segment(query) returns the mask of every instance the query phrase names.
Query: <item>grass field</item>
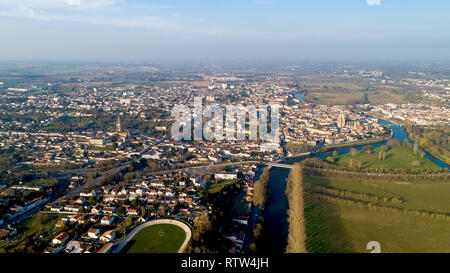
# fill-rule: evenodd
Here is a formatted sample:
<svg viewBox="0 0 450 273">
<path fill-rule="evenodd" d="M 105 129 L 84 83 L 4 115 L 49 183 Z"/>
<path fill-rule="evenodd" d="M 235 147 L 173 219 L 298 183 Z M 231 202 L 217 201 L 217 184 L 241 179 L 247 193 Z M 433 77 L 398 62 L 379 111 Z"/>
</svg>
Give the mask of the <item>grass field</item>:
<svg viewBox="0 0 450 273">
<path fill-rule="evenodd" d="M 115 149 L 114 145 L 107 145 L 103 146 L 89 146 L 88 148 L 89 150 L 104 151 L 114 151 Z"/>
<path fill-rule="evenodd" d="M 307 234 L 307 246 L 309 252 L 368 252 L 365 247 L 369 241 L 380 241 L 382 252 L 450 252 L 450 222 L 448 221 L 406 214 L 399 214 L 337 204 L 311 198 L 310 193 L 305 193 L 306 202 L 305 211 Z M 450 183 L 418 184 L 397 184 L 393 182 L 369 181 L 350 179 L 344 179 L 313 177 L 305 177 L 305 181 L 308 185 L 368 194 L 379 197 L 380 201 L 371 203 L 381 206 L 393 206 L 411 210 L 423 210 L 442 213 L 450 213 Z M 383 197 L 391 197 L 394 196 L 402 199 L 403 203 L 394 205 L 383 202 Z"/>
<path fill-rule="evenodd" d="M 321 104 L 332 105 L 340 105 L 347 104 L 351 103 L 351 101 L 356 99 L 361 101 L 364 97 L 364 93 L 363 92 L 341 93 L 332 93 L 318 92 L 316 93 L 308 93 L 304 95 L 304 99 L 310 102 Z"/>
<path fill-rule="evenodd" d="M 318 252 L 322 253 L 335 252 L 368 252 L 365 247 L 369 241 L 378 241 L 381 246 L 381 252 L 450 252 L 450 225 L 448 221 L 417 217 L 416 216 L 392 214 L 364 209 L 338 206 L 323 203 L 307 202 L 305 211 L 307 232 L 307 247 L 309 252 Z"/>
<path fill-rule="evenodd" d="M 241 193 L 237 195 L 234 199 L 233 203 L 234 203 L 231 213 L 234 216 L 246 216 L 248 213 L 248 202 L 245 200 L 246 194 L 245 192 L 241 192 Z"/>
<path fill-rule="evenodd" d="M 440 167 L 426 159 L 422 158 L 418 155 L 415 155 L 412 149 L 407 147 L 390 147 L 386 152 L 385 160 L 378 160 L 379 152 L 381 148 L 373 149 L 370 154 L 365 151 L 358 151 L 354 157 L 351 153 L 348 153 L 337 157 L 336 164 L 339 165 L 349 167 L 350 159 L 353 159 L 353 167 L 357 166 L 358 162 L 361 162 L 361 167 L 366 168 L 376 168 L 399 169 L 424 168 L 431 169 L 438 169 Z"/>
<path fill-rule="evenodd" d="M 401 204 L 397 204 L 396 206 L 412 210 L 423 210 L 450 213 L 450 183 L 437 183 L 415 184 L 401 184 L 393 182 L 389 182 L 368 180 L 369 181 L 354 179 L 315 177 L 306 177 L 306 182 L 314 185 L 360 193 L 364 193 L 374 195 L 382 198 L 385 197 L 397 197 L 405 201 Z M 389 204 L 390 206 L 394 206 L 394 204 Z M 381 203 L 380 203 L 380 205 L 386 205 Z"/>
<path fill-rule="evenodd" d="M 31 217 L 20 223 L 17 227 L 18 233 L 20 235 L 16 235 L 12 241 L 8 242 L 4 240 L 0 241 L 0 253 L 4 252 L 4 247 L 8 245 L 11 247 L 10 251 L 17 249 L 23 248 L 27 238 L 32 237 L 38 232 L 38 228 L 36 225 L 37 222 L 34 219 L 39 216 L 35 215 L 35 216 Z M 42 232 L 46 232 L 53 229 L 55 225 L 59 218 L 60 217 L 54 216 L 46 216 L 42 215 L 41 222 L 41 226 L 40 228 Z M 41 240 L 49 240 L 52 235 L 50 234 L 46 234 L 48 235 Z"/>
<path fill-rule="evenodd" d="M 231 180 L 223 180 L 215 181 L 211 183 L 209 183 L 207 189 L 208 193 L 213 194 L 218 192 L 222 190 L 225 186 L 230 185 L 237 182 L 237 180 L 233 180 L 235 179 Z"/>
<path fill-rule="evenodd" d="M 183 229 L 177 226 L 169 224 L 158 224 L 147 227 L 143 229 L 135 235 L 133 239 L 124 248 L 123 252 L 130 253 L 176 253 L 183 243 L 186 237 L 186 235 Z"/>
<path fill-rule="evenodd" d="M 368 97 L 369 103 L 374 104 L 399 103 L 400 104 L 409 102 L 406 95 L 393 93 L 394 92 L 384 91 L 378 91 L 376 92 L 368 92 Z"/>
<path fill-rule="evenodd" d="M 365 92 L 361 91 L 356 91 L 352 92 L 311 92 L 307 93 L 304 97 L 307 101 L 321 104 L 332 105 L 339 105 L 348 104 L 355 100 L 361 101 L 364 99 L 364 95 L 367 94 L 368 102 L 372 104 L 400 103 L 406 103 L 410 102 L 407 96 L 403 94 L 397 94 L 392 92 L 386 91 Z"/>
<path fill-rule="evenodd" d="M 312 82 L 308 82 L 303 84 L 305 89 L 316 90 L 322 90 L 337 89 L 349 91 L 357 91 L 366 89 L 368 86 L 365 84 L 361 85 L 361 84 L 352 83 L 348 82 L 316 82 L 314 83 Z"/>
<path fill-rule="evenodd" d="M 175 86 L 179 86 L 187 83 L 184 81 L 151 81 L 150 84 L 152 85 L 166 87 Z"/>
</svg>

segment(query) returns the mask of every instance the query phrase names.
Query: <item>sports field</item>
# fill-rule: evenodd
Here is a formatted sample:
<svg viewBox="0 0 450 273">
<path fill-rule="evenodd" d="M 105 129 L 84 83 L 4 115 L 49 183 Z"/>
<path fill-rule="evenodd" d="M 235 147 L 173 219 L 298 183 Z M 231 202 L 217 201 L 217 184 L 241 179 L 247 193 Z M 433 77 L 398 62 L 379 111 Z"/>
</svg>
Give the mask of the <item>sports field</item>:
<svg viewBox="0 0 450 273">
<path fill-rule="evenodd" d="M 169 224 L 156 224 L 145 228 L 138 232 L 133 238 L 125 247 L 122 252 L 131 253 L 177 253 L 177 252 L 183 243 L 186 237 L 186 235 L 183 229 L 177 226 Z"/>
</svg>

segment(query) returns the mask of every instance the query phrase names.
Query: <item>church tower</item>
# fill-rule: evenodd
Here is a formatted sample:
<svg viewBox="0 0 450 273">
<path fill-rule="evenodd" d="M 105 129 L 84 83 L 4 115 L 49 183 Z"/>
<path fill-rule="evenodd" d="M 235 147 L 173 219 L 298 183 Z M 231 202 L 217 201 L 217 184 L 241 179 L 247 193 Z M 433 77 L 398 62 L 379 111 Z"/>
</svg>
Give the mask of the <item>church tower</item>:
<svg viewBox="0 0 450 273">
<path fill-rule="evenodd" d="M 346 121 L 345 114 L 342 112 L 341 112 L 338 118 L 338 120 L 337 124 L 339 128 L 341 128 L 345 127 L 346 123 Z"/>
<path fill-rule="evenodd" d="M 116 122 L 116 132 L 118 133 L 122 132 L 122 125 L 121 120 L 119 115 Z"/>
</svg>

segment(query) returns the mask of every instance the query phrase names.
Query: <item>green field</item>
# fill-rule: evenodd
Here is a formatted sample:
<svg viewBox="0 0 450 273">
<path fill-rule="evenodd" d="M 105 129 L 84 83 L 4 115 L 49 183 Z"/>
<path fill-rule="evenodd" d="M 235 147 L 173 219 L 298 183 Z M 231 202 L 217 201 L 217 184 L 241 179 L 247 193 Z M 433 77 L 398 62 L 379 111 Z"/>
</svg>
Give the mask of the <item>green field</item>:
<svg viewBox="0 0 450 273">
<path fill-rule="evenodd" d="M 237 182 L 237 180 L 233 180 L 235 179 L 231 180 L 221 180 L 208 183 L 208 185 L 207 189 L 208 193 L 213 194 L 221 191 L 225 186 L 233 184 Z"/>
<path fill-rule="evenodd" d="M 341 93 L 333 93 L 319 92 L 317 93 L 308 93 L 304 95 L 304 99 L 310 102 L 315 103 L 329 105 L 341 105 L 348 104 L 352 103 L 353 100 L 363 100 L 364 98 L 364 94 L 363 92 Z"/>
<path fill-rule="evenodd" d="M 321 203 L 307 202 L 305 212 L 306 218 L 307 238 L 307 245 L 308 251 L 313 253 L 344 252 L 368 252 L 365 247 L 369 241 L 378 241 L 381 246 L 381 252 L 450 252 L 450 224 L 448 221 L 431 219 L 407 215 L 398 215 L 363 209 L 338 206 Z"/>
<path fill-rule="evenodd" d="M 122 252 L 131 253 L 177 253 L 179 249 L 183 243 L 186 237 L 186 235 L 183 229 L 177 226 L 169 224 L 156 224 L 143 229 L 135 235 L 131 241 L 127 244 Z"/>
<path fill-rule="evenodd" d="M 349 167 L 351 158 L 353 162 L 353 167 L 357 167 L 360 161 L 362 168 L 372 168 L 395 169 L 410 169 L 414 168 L 439 169 L 440 167 L 428 160 L 420 157 L 420 155 L 415 155 L 412 149 L 408 147 L 398 146 L 400 147 L 389 147 L 386 153 L 385 160 L 378 159 L 380 148 L 374 149 L 369 153 L 365 151 L 358 151 L 354 157 L 351 153 L 349 153 L 336 157 L 336 164 L 342 166 Z"/>
<path fill-rule="evenodd" d="M 354 90 L 349 92 L 348 91 L 336 92 L 311 92 L 307 93 L 304 97 L 307 101 L 315 103 L 330 105 L 340 105 L 351 104 L 355 102 L 355 100 L 360 101 L 364 101 L 364 96 L 367 95 L 367 99 L 368 103 L 375 104 L 397 103 L 401 104 L 411 102 L 411 98 L 404 94 L 397 94 L 393 92 L 387 90 L 379 91 L 358 91 Z"/>
<path fill-rule="evenodd" d="M 380 241 L 382 252 L 450 252 L 450 221 L 446 220 L 400 213 L 395 213 L 350 206 L 345 204 L 337 204 L 324 200 L 314 200 L 312 192 L 305 192 L 305 198 L 306 202 L 305 211 L 307 234 L 307 246 L 309 252 L 368 252 L 365 247 L 369 241 Z M 388 206 L 400 208 L 407 210 L 419 210 L 450 215 L 450 183 L 412 184 L 398 184 L 391 182 L 371 181 L 314 177 L 305 177 L 305 182 L 308 186 L 342 190 L 347 192 L 368 194 L 373 197 L 379 197 L 378 201 L 367 202 L 377 206 Z M 393 196 L 403 201 L 399 204 L 393 204 L 388 201 Z M 333 195 L 337 197 L 348 200 L 353 198 Z"/>
<path fill-rule="evenodd" d="M 233 207 L 231 213 L 234 216 L 246 216 L 248 213 L 248 202 L 245 200 L 246 194 L 245 192 L 241 192 L 235 197 L 233 203 Z"/>
<path fill-rule="evenodd" d="M 88 148 L 89 150 L 104 151 L 113 151 L 117 148 L 114 147 L 114 145 L 106 145 L 104 146 L 89 146 Z"/>
<path fill-rule="evenodd" d="M 370 194 L 382 198 L 397 197 L 405 201 L 401 204 L 388 204 L 391 206 L 404 207 L 402 208 L 413 210 L 421 210 L 434 211 L 446 213 L 450 213 L 450 183 L 437 183 L 415 184 L 406 184 L 380 181 L 356 179 L 312 177 L 307 177 L 306 182 L 312 185 L 320 186 L 360 193 Z M 381 200 L 379 205 L 386 205 Z"/>
<path fill-rule="evenodd" d="M 28 240 L 32 238 L 40 231 L 46 233 L 46 237 L 38 239 L 43 241 L 50 240 L 53 235 L 47 232 L 52 230 L 59 219 L 59 217 L 55 216 L 50 216 L 40 215 L 41 219 L 40 224 L 35 219 L 40 216 L 35 215 L 35 216 L 29 218 L 22 222 L 17 226 L 18 234 L 9 242 L 4 240 L 0 241 L 0 253 L 6 252 L 5 251 L 4 247 L 8 246 L 10 252 L 14 252 L 14 250 L 21 250 L 25 252 L 25 246 Z"/>
</svg>

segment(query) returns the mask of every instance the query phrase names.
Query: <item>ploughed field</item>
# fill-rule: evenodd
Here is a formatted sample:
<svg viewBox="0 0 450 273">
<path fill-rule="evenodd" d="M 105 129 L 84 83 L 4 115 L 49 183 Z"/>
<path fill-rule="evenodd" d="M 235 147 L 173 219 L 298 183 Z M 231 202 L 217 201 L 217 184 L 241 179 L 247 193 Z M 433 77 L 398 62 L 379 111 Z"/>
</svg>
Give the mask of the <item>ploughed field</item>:
<svg viewBox="0 0 450 273">
<path fill-rule="evenodd" d="M 155 224 L 147 227 L 138 232 L 125 247 L 121 252 L 128 253 L 177 253 L 177 252 L 183 243 L 186 237 L 186 235 L 183 229 L 177 226 L 169 224 Z"/>
</svg>

